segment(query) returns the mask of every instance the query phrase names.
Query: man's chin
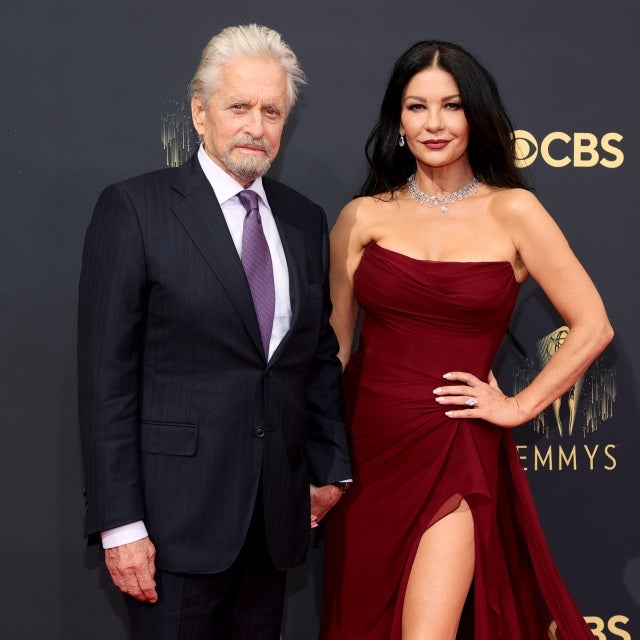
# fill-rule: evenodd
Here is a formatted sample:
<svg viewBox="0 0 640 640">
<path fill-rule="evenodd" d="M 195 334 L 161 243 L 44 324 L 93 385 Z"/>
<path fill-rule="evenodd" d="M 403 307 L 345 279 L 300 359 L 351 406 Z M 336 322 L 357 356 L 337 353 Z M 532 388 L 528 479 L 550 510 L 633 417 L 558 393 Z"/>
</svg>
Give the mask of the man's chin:
<svg viewBox="0 0 640 640">
<path fill-rule="evenodd" d="M 227 169 L 234 174 L 239 177 L 245 182 L 252 182 L 256 179 L 262 176 L 267 172 L 271 165 L 270 161 L 266 160 L 263 158 L 261 162 L 227 162 L 226 165 Z"/>
</svg>

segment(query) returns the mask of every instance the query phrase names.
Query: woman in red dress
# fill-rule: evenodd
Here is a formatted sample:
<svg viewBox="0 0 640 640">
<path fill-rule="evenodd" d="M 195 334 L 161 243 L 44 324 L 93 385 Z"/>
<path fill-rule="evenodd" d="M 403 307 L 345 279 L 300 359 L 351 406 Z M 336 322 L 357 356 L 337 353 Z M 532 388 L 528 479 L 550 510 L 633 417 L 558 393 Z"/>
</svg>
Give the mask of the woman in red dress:
<svg viewBox="0 0 640 640">
<path fill-rule="evenodd" d="M 367 143 L 370 172 L 361 195 L 343 209 L 332 233 L 331 285 L 334 308 L 332 323 L 339 339 L 354 461 L 355 486 L 326 518 L 322 640 L 450 640 L 457 637 L 484 640 L 580 639 L 593 637 L 558 574 L 546 543 L 509 429 L 529 421 L 573 385 L 613 336 L 600 296 L 554 221 L 525 185 L 515 165 L 511 125 L 492 77 L 470 54 L 455 44 L 429 41 L 416 44 L 397 61 L 382 104 L 380 118 Z M 491 376 L 491 366 L 508 325 L 521 282 L 531 276 L 536 280 L 571 330 L 563 345 L 530 385 L 513 397 L 504 396 Z M 358 349 L 352 354 L 357 317 L 363 311 Z"/>
</svg>

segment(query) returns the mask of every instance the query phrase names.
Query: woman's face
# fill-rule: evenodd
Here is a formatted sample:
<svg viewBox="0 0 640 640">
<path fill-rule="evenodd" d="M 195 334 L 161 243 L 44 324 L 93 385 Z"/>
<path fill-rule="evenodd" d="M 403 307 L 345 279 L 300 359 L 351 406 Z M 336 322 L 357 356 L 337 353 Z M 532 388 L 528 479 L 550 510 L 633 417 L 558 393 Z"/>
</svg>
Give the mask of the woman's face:
<svg viewBox="0 0 640 640">
<path fill-rule="evenodd" d="M 424 165 L 436 168 L 450 166 L 461 160 L 467 162 L 466 154 L 469 138 L 469 126 L 462 107 L 458 86 L 451 74 L 438 68 L 428 68 L 417 73 L 408 83 L 402 96 L 400 134 L 405 136 L 408 147 L 418 162 Z"/>
</svg>

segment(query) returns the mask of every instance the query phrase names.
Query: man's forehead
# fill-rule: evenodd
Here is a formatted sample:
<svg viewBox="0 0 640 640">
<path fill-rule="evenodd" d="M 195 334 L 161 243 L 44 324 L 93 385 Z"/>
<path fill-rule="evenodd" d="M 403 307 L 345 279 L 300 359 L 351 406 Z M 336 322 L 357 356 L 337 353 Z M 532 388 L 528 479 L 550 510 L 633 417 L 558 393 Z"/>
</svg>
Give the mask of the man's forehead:
<svg viewBox="0 0 640 640">
<path fill-rule="evenodd" d="M 218 108 L 225 109 L 234 104 L 258 105 L 262 108 L 267 107 L 272 107 L 284 113 L 287 109 L 288 99 L 286 75 L 282 68 L 274 60 L 263 58 L 242 58 L 224 65 L 220 70 L 217 89 L 213 93 L 210 98 L 212 104 L 217 104 Z"/>
<path fill-rule="evenodd" d="M 268 92 L 256 90 L 250 87 L 244 88 L 233 87 L 233 88 L 220 86 L 219 90 L 215 92 L 212 97 L 215 100 L 222 106 L 227 106 L 233 104 L 243 104 L 252 106 L 256 105 L 265 106 L 271 106 L 279 108 L 284 108 L 286 104 L 286 92 Z"/>
<path fill-rule="evenodd" d="M 286 75 L 284 71 L 275 61 L 262 58 L 244 58 L 229 63 L 223 66 L 220 71 L 220 87 L 243 89 L 255 91 L 263 91 L 267 90 L 278 93 L 286 90 Z"/>
</svg>

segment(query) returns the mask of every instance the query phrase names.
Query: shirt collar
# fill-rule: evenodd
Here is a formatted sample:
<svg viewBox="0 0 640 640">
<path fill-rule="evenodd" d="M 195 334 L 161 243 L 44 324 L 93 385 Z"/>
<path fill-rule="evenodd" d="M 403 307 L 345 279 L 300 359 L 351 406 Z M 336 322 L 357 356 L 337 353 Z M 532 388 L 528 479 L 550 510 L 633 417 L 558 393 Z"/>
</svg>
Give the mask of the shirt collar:
<svg viewBox="0 0 640 640">
<path fill-rule="evenodd" d="M 245 188 L 233 178 L 211 159 L 204 149 L 204 144 L 201 143 L 198 153 L 198 160 L 206 177 L 213 189 L 219 204 L 223 203 L 235 196 Z M 263 204 L 269 206 L 261 177 L 258 177 L 247 189 L 255 191 L 258 195 Z"/>
</svg>

